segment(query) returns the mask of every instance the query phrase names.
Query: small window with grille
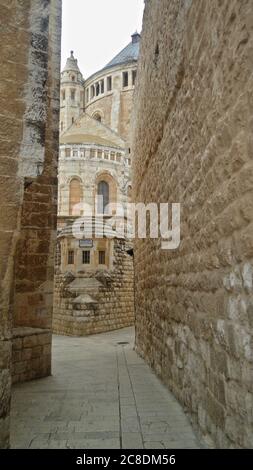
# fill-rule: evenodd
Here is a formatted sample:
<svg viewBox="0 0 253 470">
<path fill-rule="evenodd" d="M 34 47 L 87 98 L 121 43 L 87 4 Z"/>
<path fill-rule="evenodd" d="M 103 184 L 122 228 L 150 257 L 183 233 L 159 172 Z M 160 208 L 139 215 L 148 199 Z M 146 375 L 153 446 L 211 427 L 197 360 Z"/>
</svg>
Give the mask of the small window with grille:
<svg viewBox="0 0 253 470">
<path fill-rule="evenodd" d="M 69 265 L 73 265 L 74 263 L 74 252 L 73 250 L 69 250 L 68 253 L 68 263 Z"/>
<path fill-rule="evenodd" d="M 105 265 L 105 251 L 99 251 L 99 264 L 101 265 Z"/>
<path fill-rule="evenodd" d="M 82 252 L 83 264 L 90 264 L 90 251 L 87 250 Z"/>
</svg>

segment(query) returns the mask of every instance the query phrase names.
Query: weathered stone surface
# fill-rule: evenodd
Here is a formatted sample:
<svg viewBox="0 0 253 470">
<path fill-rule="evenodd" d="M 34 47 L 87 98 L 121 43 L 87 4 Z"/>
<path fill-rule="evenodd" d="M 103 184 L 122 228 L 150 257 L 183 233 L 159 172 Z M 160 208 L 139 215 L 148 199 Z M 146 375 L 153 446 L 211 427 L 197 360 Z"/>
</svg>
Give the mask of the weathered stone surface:
<svg viewBox="0 0 253 470">
<path fill-rule="evenodd" d="M 59 78 L 60 58 L 61 0 L 22 2 L 8 2 L 0 0 L 1 20 L 1 77 L 0 96 L 1 114 L 0 137 L 0 182 L 1 190 L 0 211 L 1 215 L 0 232 L 0 393 L 1 400 L 0 415 L 0 447 L 8 447 L 11 370 L 11 342 L 13 325 L 49 327 L 52 314 L 52 297 L 49 301 L 49 291 L 44 292 L 41 285 L 50 279 L 53 287 L 54 239 L 56 211 L 56 193 L 57 189 L 56 172 L 58 147 Z M 21 376 L 25 360 L 22 356 L 20 348 L 22 344 L 21 338 L 15 338 L 13 344 L 13 356 L 19 365 L 15 366 Z M 35 292 L 40 294 L 41 298 L 32 305 L 29 299 Z M 36 248 L 31 249 L 31 240 L 36 240 Z M 41 196 L 46 196 L 42 205 Z M 29 203 L 33 203 L 32 211 Z M 43 240 L 44 248 L 40 245 Z"/>
<path fill-rule="evenodd" d="M 145 8 L 133 127 L 134 189 L 136 202 L 181 202 L 181 245 L 176 251 L 162 251 L 160 240 L 137 240 L 135 256 L 136 276 L 136 318 L 137 326 L 136 345 L 139 352 L 152 366 L 188 410 L 209 445 L 220 447 L 252 447 L 253 426 L 252 415 L 249 410 L 252 403 L 252 369 L 253 355 L 252 322 L 253 216 L 252 198 L 253 194 L 252 124 L 253 108 L 252 94 L 253 6 L 251 1 L 186 1 L 148 0 Z"/>
</svg>

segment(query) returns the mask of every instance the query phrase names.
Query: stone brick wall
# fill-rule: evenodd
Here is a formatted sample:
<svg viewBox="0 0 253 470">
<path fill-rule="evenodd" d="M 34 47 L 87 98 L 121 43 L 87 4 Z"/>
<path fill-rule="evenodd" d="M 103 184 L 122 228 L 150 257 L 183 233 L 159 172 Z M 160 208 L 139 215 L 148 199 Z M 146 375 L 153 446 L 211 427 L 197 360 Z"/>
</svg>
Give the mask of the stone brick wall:
<svg viewBox="0 0 253 470">
<path fill-rule="evenodd" d="M 87 103 L 85 109 L 87 113 L 91 116 L 92 116 L 98 111 L 99 111 L 102 117 L 102 122 L 109 127 L 111 127 L 111 121 L 112 103 L 113 97 L 112 92 L 110 95 L 106 96 L 95 101 L 87 105 Z"/>
<path fill-rule="evenodd" d="M 253 447 L 253 339 L 252 334 L 253 320 L 253 131 L 253 77 L 252 73 L 253 29 L 253 1 L 224 0 L 186 1 L 148 0 L 146 4 L 138 76 L 135 113 L 133 126 L 134 188 L 136 201 L 146 202 L 178 202 L 182 204 L 181 247 L 174 251 L 162 251 L 160 240 L 140 240 L 136 242 L 135 262 L 136 270 L 136 316 L 137 328 L 136 347 L 190 413 L 193 422 L 210 446 L 223 447 Z"/>
<path fill-rule="evenodd" d="M 48 280 L 52 283 L 54 223 L 51 221 L 56 211 L 56 203 L 51 210 L 53 195 L 47 205 L 39 199 L 41 185 L 46 184 L 51 187 L 55 186 L 57 152 L 57 126 L 59 102 L 58 97 L 59 80 L 61 0 L 37 0 L 22 2 L 8 2 L 0 0 L 1 18 L 1 75 L 0 98 L 1 109 L 0 142 L 0 182 L 1 192 L 0 209 L 1 213 L 0 228 L 0 310 L 0 448 L 8 447 L 9 437 L 9 418 L 11 387 L 11 349 L 12 327 L 14 323 L 14 311 L 18 324 L 28 323 L 27 319 L 31 314 L 31 322 L 29 326 L 33 326 L 33 315 L 28 307 L 22 319 L 17 296 L 24 291 L 24 301 L 28 303 L 28 295 L 33 295 L 39 284 L 39 272 L 35 272 L 34 266 L 40 264 L 47 267 L 40 279 L 40 285 Z M 50 310 L 52 306 L 52 299 L 42 293 L 41 301 L 43 309 L 47 306 L 46 322 L 42 321 L 43 327 L 49 324 Z M 24 199 L 27 205 L 32 199 L 35 208 L 32 220 L 27 223 L 27 207 L 23 206 Z M 42 230 L 44 234 L 40 238 L 38 229 L 45 212 L 51 220 Z M 32 238 L 37 240 L 37 248 L 29 249 Z M 14 277 L 14 260 L 15 262 L 16 281 Z M 23 253 L 27 253 L 25 258 L 21 261 Z M 42 253 L 46 255 L 42 262 Z M 42 238 L 45 245 L 42 249 Z M 14 293 L 17 286 L 18 294 Z"/>
<path fill-rule="evenodd" d="M 79 277 L 69 273 L 63 275 L 58 268 L 55 277 L 54 311 L 53 320 L 53 333 L 74 336 L 82 336 L 109 331 L 133 325 L 134 319 L 133 259 L 126 251 L 125 240 L 114 240 L 114 252 L 113 269 L 104 271 L 98 270 L 93 273 L 87 273 Z M 74 291 L 71 285 L 76 279 L 80 280 L 84 290 L 81 292 Z M 85 278 L 94 281 L 89 283 L 87 289 L 85 289 Z M 60 266 L 59 252 L 57 258 Z"/>
<path fill-rule="evenodd" d="M 14 384 L 19 382 L 23 382 L 50 375 L 51 371 L 51 330 L 25 327 L 13 328 L 12 355 L 12 383 Z"/>
</svg>

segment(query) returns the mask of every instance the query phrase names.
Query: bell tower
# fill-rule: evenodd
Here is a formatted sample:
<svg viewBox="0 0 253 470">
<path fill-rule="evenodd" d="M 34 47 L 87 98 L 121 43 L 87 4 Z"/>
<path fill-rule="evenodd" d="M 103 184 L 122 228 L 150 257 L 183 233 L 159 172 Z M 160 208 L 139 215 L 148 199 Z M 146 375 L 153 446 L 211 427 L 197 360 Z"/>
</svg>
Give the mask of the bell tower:
<svg viewBox="0 0 253 470">
<path fill-rule="evenodd" d="M 71 50 L 71 54 L 67 61 L 66 65 L 61 74 L 61 83 L 60 106 L 60 133 L 62 133 L 68 129 L 83 112 L 84 108 L 84 80 L 79 68 L 77 61 L 74 57 L 74 52 Z"/>
</svg>

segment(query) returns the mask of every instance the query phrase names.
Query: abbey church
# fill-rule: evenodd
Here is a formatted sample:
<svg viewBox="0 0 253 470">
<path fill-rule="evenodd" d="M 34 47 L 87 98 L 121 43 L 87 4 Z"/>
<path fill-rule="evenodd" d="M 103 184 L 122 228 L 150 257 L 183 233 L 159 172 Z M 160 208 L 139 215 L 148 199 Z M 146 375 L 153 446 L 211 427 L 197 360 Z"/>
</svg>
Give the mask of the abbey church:
<svg viewBox="0 0 253 470">
<path fill-rule="evenodd" d="M 1 0 L 0 174 L 0 448 L 44 449 L 158 449 L 162 451 L 185 448 L 253 449 L 253 60 L 253 0 L 184 0 L 146 0 L 142 32 L 133 34 L 127 46 L 101 70 L 85 79 L 73 51 L 61 71 L 62 0 L 5 1 Z M 118 205 L 123 219 L 128 201 L 145 205 L 181 204 L 180 243 L 177 249 L 162 250 L 162 237 L 131 238 L 118 229 Z"/>
<path fill-rule="evenodd" d="M 55 282 L 55 294 L 53 324 L 55 333 L 75 335 L 95 333 L 131 325 L 134 318 L 133 291 L 133 260 L 130 254 L 131 247 L 127 240 L 120 237 L 114 231 L 109 238 L 99 234 L 94 237 L 79 240 L 74 237 L 72 232 L 73 222 L 84 215 L 84 205 L 88 205 L 97 221 L 99 215 L 102 224 L 116 214 L 119 204 L 126 215 L 126 205 L 131 196 L 131 175 L 132 157 L 130 147 L 130 125 L 137 71 L 137 62 L 139 53 L 140 35 L 136 32 L 127 46 L 101 70 L 84 80 L 72 50 L 61 76 L 60 113 L 60 136 L 58 206 L 58 252 Z"/>
</svg>

